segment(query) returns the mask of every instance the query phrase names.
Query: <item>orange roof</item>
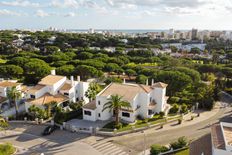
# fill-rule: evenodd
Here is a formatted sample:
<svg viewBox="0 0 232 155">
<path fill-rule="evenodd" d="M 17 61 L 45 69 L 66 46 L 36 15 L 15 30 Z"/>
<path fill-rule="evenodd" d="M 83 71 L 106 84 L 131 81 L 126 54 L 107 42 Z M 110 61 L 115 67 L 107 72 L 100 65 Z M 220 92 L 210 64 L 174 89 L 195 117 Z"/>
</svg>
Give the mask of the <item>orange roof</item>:
<svg viewBox="0 0 232 155">
<path fill-rule="evenodd" d="M 62 90 L 70 90 L 72 88 L 71 84 L 66 83 L 59 89 Z"/>
<path fill-rule="evenodd" d="M 44 85 L 52 85 L 56 83 L 62 79 L 66 77 L 65 76 L 53 75 L 49 75 L 47 76 L 42 79 L 41 80 L 39 83 L 39 84 Z"/>
<path fill-rule="evenodd" d="M 37 105 L 44 105 L 54 101 L 55 102 L 60 103 L 64 102 L 68 100 L 68 97 L 65 96 L 60 94 L 54 95 L 52 95 L 48 93 L 45 94 L 39 98 L 32 100 L 28 100 L 29 103 Z"/>
<path fill-rule="evenodd" d="M 29 95 L 30 94 L 34 94 L 38 91 L 45 87 L 45 85 L 43 85 L 37 84 L 37 85 L 28 90 Z"/>
<path fill-rule="evenodd" d="M 132 101 L 137 94 L 140 93 L 148 93 L 153 89 L 149 86 L 136 84 L 123 84 L 115 83 L 111 83 L 104 91 L 99 94 L 101 96 L 117 95 L 115 94 L 122 96 L 124 100 L 128 101 Z"/>
<path fill-rule="evenodd" d="M 225 144 L 222 131 L 221 128 L 222 127 L 218 124 L 214 125 L 211 127 L 211 133 L 212 143 L 214 147 L 214 148 L 221 149 L 225 149 Z"/>
<path fill-rule="evenodd" d="M 94 100 L 84 105 L 83 108 L 86 109 L 95 110 L 96 108 L 96 100 Z"/>
<path fill-rule="evenodd" d="M 0 87 L 11 87 L 21 85 L 19 83 L 7 81 L 2 81 L 4 82 L 0 82 Z"/>
<path fill-rule="evenodd" d="M 156 87 L 165 88 L 169 85 L 161 82 L 158 82 L 154 84 L 151 86 Z"/>
</svg>

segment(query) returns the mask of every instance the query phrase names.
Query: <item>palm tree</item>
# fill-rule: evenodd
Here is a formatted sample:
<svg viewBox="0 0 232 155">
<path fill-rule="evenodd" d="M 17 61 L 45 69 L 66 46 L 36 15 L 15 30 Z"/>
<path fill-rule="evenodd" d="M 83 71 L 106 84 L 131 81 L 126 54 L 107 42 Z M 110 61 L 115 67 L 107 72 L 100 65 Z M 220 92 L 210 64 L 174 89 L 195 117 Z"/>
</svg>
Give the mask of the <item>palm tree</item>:
<svg viewBox="0 0 232 155">
<path fill-rule="evenodd" d="M 89 98 L 90 102 L 91 101 L 95 99 L 97 94 L 99 93 L 101 89 L 99 85 L 97 83 L 93 82 L 94 83 L 90 83 L 88 90 L 86 91 L 85 96 Z"/>
<path fill-rule="evenodd" d="M 47 114 L 48 118 L 52 116 L 52 111 L 55 111 L 52 109 L 55 109 L 57 105 L 57 102 L 56 101 L 52 101 L 50 102 L 45 104 Z"/>
<path fill-rule="evenodd" d="M 21 94 L 14 85 L 12 88 L 7 90 L 7 98 L 11 101 L 13 101 L 15 107 L 16 115 L 16 120 L 18 117 L 18 109 L 17 100 L 21 98 Z"/>
<path fill-rule="evenodd" d="M 108 100 L 108 102 L 103 105 L 103 109 L 102 112 L 106 110 L 107 109 L 109 109 L 110 112 L 113 111 L 115 112 L 115 118 L 116 116 L 115 123 L 116 127 L 119 123 L 119 113 L 122 108 L 123 107 L 127 107 L 127 108 L 131 107 L 129 102 L 123 101 L 122 99 L 123 97 L 116 94 L 117 95 L 111 95 L 111 96 Z"/>
</svg>

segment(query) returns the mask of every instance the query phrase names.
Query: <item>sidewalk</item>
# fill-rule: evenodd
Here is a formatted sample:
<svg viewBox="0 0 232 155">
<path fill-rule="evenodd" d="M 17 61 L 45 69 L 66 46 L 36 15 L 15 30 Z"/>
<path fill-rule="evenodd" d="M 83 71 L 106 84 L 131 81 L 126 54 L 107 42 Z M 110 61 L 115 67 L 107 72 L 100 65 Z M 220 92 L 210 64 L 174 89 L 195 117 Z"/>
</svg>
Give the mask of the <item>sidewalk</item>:
<svg viewBox="0 0 232 155">
<path fill-rule="evenodd" d="M 196 110 L 194 113 L 190 113 L 184 116 L 183 119 L 182 124 L 178 125 L 177 123 L 179 122 L 175 121 L 177 122 L 172 122 L 164 125 L 163 129 L 158 130 L 154 130 L 154 128 L 148 129 L 144 131 L 147 133 L 152 133 L 157 132 L 161 130 L 162 130 L 162 131 L 175 129 L 180 128 L 191 125 L 204 121 L 210 118 L 211 117 L 212 117 L 218 113 L 220 109 L 220 107 L 217 107 L 211 111 Z M 195 116 L 193 120 L 191 120 L 191 116 Z M 197 117 L 197 114 L 200 113 L 200 117 Z"/>
</svg>

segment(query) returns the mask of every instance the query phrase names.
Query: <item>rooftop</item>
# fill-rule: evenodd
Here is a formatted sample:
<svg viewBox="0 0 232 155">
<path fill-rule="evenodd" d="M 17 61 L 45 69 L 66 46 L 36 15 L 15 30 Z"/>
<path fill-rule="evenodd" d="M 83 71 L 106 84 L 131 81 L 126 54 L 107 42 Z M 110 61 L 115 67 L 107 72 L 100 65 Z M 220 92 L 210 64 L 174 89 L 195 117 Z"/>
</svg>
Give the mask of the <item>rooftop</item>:
<svg viewBox="0 0 232 155">
<path fill-rule="evenodd" d="M 69 100 L 68 97 L 65 96 L 60 94 L 54 95 L 52 95 L 48 93 L 45 94 L 39 98 L 31 100 L 30 98 L 27 102 L 32 103 L 30 104 L 40 105 L 44 105 L 50 103 L 54 101 L 54 102 L 61 103 L 66 101 Z"/>
<path fill-rule="evenodd" d="M 62 90 L 70 90 L 72 87 L 72 85 L 67 83 L 66 83 L 59 89 Z"/>
<path fill-rule="evenodd" d="M 49 75 L 47 76 L 42 79 L 41 80 L 39 83 L 41 85 L 52 85 L 56 83 L 62 79 L 66 77 L 65 76 L 53 75 Z"/>
<path fill-rule="evenodd" d="M 107 96 L 117 94 L 123 97 L 124 100 L 129 101 L 129 102 L 133 100 L 135 96 L 139 93 L 148 93 L 152 90 L 151 86 L 136 84 L 123 84 L 115 83 L 111 83 L 108 87 L 99 94 L 99 96 Z"/>
<path fill-rule="evenodd" d="M 230 127 L 223 127 L 224 131 L 225 138 L 227 143 L 227 145 L 232 145 L 232 128 Z"/>
<path fill-rule="evenodd" d="M 169 85 L 161 82 L 156 82 L 158 83 L 155 83 L 151 86 L 156 87 L 165 88 Z"/>
<path fill-rule="evenodd" d="M 34 94 L 38 91 L 45 87 L 45 85 L 43 85 L 37 84 L 37 85 L 28 90 L 29 95 L 30 94 Z"/>
<path fill-rule="evenodd" d="M 11 87 L 21 85 L 19 83 L 7 81 L 2 81 L 4 82 L 0 82 L 0 87 Z"/>
<path fill-rule="evenodd" d="M 94 100 L 84 105 L 83 108 L 86 109 L 95 110 L 96 108 L 96 100 Z"/>
<path fill-rule="evenodd" d="M 221 149 L 225 149 L 225 144 L 222 131 L 220 124 L 215 124 L 217 125 L 213 125 L 211 128 L 211 133 L 212 143 L 214 147 L 214 148 Z"/>
</svg>

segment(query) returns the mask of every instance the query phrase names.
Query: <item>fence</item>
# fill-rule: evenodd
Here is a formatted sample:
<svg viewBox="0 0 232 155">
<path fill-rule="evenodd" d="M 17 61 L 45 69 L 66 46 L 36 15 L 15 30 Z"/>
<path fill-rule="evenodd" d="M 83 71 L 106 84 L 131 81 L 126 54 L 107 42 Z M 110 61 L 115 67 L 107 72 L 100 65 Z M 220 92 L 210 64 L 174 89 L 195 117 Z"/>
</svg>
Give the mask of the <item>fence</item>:
<svg viewBox="0 0 232 155">
<path fill-rule="evenodd" d="M 87 128 L 83 128 L 68 124 L 69 123 L 63 122 L 63 128 L 67 130 L 72 132 L 85 133 L 94 134 L 95 133 L 95 129 L 92 127 Z"/>
</svg>

